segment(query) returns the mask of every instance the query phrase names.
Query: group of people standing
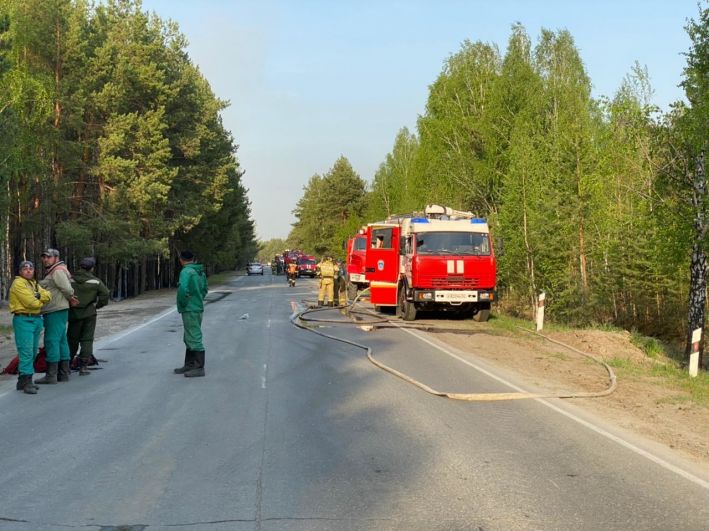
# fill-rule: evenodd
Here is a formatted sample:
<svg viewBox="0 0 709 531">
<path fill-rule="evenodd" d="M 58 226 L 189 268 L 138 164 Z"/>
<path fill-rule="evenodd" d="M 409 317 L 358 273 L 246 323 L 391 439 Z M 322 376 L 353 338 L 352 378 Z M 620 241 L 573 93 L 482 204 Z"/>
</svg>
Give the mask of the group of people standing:
<svg viewBox="0 0 709 531">
<path fill-rule="evenodd" d="M 83 258 L 79 263 L 79 271 L 72 276 L 57 250 L 49 248 L 41 254 L 44 271 L 42 280 L 36 280 L 34 263 L 27 260 L 20 262 L 17 275 L 10 288 L 9 309 L 13 316 L 12 322 L 19 361 L 17 388 L 27 394 L 37 394 L 39 384 L 55 384 L 69 381 L 71 370 L 71 360 L 78 355 L 80 376 L 90 374 L 88 366 L 93 360 L 93 344 L 98 310 L 109 302 L 110 291 L 93 272 L 96 262 L 93 257 Z M 177 310 L 182 318 L 184 330 L 183 340 L 186 347 L 184 365 L 173 372 L 189 377 L 205 376 L 205 352 L 201 326 L 208 286 L 203 266 L 197 263 L 192 252 L 187 250 L 180 253 L 179 260 L 182 267 L 177 292 Z M 39 342 L 43 330 L 47 367 L 45 377 L 33 381 L 35 359 L 39 351 Z"/>
<path fill-rule="evenodd" d="M 79 375 L 89 375 L 88 366 L 93 358 L 93 344 L 96 322 L 97 310 L 108 303 L 110 292 L 103 282 L 93 274 L 95 259 L 91 257 L 83 258 L 79 263 L 80 270 L 73 276 L 61 258 L 58 250 L 50 248 L 40 254 L 44 272 L 42 280 L 36 280 L 34 263 L 27 260 L 20 262 L 17 275 L 11 285 L 9 297 L 9 309 L 13 316 L 12 322 L 19 361 L 17 388 L 27 394 L 36 394 L 39 388 L 36 384 L 52 384 L 69 381 L 71 369 L 70 362 L 73 357 L 79 355 Z M 33 381 L 35 359 L 38 353 L 40 336 L 43 330 L 47 369 L 44 378 Z"/>
</svg>

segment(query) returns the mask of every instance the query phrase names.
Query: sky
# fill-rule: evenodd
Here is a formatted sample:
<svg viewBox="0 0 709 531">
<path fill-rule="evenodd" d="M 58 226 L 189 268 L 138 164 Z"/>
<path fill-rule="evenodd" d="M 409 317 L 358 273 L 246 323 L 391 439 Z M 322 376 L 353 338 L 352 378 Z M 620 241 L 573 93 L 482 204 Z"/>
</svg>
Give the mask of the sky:
<svg viewBox="0 0 709 531">
<path fill-rule="evenodd" d="M 359 175 L 369 183 L 391 149 L 397 132 L 404 126 L 415 133 L 417 117 L 424 113 L 429 87 L 439 75 L 446 59 L 458 51 L 465 40 L 493 43 L 504 53 L 513 23 L 521 23 L 535 44 L 542 29 L 570 31 L 593 85 L 593 96 L 613 96 L 636 61 L 648 70 L 656 104 L 663 109 L 683 97 L 680 82 L 690 41 L 684 28 L 689 18 L 698 18 L 697 0 L 566 0 L 562 1 L 480 0 L 143 0 L 143 7 L 177 23 L 189 42 L 187 51 L 218 97 L 231 103 L 222 114 L 224 125 L 234 136 L 259 240 L 287 237 L 295 218 L 292 212 L 311 176 L 326 174 L 340 156 L 345 156 Z"/>
</svg>

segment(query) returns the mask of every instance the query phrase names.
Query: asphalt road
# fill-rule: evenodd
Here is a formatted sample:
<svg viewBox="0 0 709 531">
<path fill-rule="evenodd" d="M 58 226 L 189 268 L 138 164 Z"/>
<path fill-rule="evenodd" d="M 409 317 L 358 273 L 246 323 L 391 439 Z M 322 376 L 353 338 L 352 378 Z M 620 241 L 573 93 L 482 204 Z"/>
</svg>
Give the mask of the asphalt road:
<svg viewBox="0 0 709 531">
<path fill-rule="evenodd" d="M 221 293 L 210 293 L 204 321 L 207 352 L 207 377 L 188 379 L 171 372 L 183 362 L 180 318 L 174 311 L 130 332 L 101 341 L 97 346 L 103 369 L 63 384 L 42 387 L 36 397 L 18 393 L 9 381 L 0 386 L 0 530 L 27 531 L 58 529 L 335 530 L 385 529 L 432 530 L 706 529 L 709 518 L 709 491 L 702 483 L 693 482 L 536 401 L 467 403 L 433 397 L 370 364 L 361 349 L 324 338 L 291 325 L 292 302 L 313 298 L 314 281 L 300 280 L 295 288 L 286 287 L 285 277 L 243 277 Z M 323 331 L 371 345 L 378 359 L 434 387 L 461 392 L 506 392 L 512 389 L 399 329 L 368 331 L 332 326 Z"/>
</svg>

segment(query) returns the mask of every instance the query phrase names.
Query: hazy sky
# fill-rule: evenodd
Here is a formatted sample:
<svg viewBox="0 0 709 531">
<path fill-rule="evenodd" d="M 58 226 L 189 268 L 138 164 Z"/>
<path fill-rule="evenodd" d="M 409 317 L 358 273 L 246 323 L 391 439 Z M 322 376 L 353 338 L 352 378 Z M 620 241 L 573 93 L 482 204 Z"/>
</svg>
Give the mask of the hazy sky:
<svg viewBox="0 0 709 531">
<path fill-rule="evenodd" d="M 311 175 L 326 173 L 340 155 L 346 156 L 360 176 L 369 182 L 393 145 L 395 135 L 404 125 L 414 132 L 417 116 L 424 111 L 429 86 L 439 76 L 445 59 L 458 51 L 463 40 L 494 42 L 504 54 L 512 23 L 521 22 L 535 43 L 542 28 L 570 30 L 593 84 L 593 94 L 612 96 L 636 60 L 648 69 L 655 94 L 654 103 L 664 108 L 683 95 L 678 86 L 690 41 L 684 29 L 687 19 L 698 17 L 697 0 L 494 1 L 454 0 L 309 0 L 143 0 L 144 8 L 177 22 L 190 43 L 188 52 L 210 83 L 217 96 L 232 102 L 222 117 L 239 146 L 237 156 L 243 168 L 259 239 L 286 238 L 294 219 L 292 211 Z"/>
</svg>

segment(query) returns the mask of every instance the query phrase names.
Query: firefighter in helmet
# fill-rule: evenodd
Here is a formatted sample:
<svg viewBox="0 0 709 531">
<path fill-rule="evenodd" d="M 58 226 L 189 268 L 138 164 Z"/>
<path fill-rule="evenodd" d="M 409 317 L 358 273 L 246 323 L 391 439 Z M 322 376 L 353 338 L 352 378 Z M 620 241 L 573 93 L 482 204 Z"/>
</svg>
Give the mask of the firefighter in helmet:
<svg viewBox="0 0 709 531">
<path fill-rule="evenodd" d="M 334 280 L 338 273 L 339 269 L 330 256 L 326 256 L 318 265 L 321 277 L 318 298 L 318 306 L 320 307 L 324 305 L 325 299 L 327 297 L 329 307 L 330 306 L 334 306 Z"/>
<path fill-rule="evenodd" d="M 292 259 L 287 266 L 287 282 L 289 286 L 294 286 L 298 275 L 298 268 L 297 263 Z"/>
</svg>

